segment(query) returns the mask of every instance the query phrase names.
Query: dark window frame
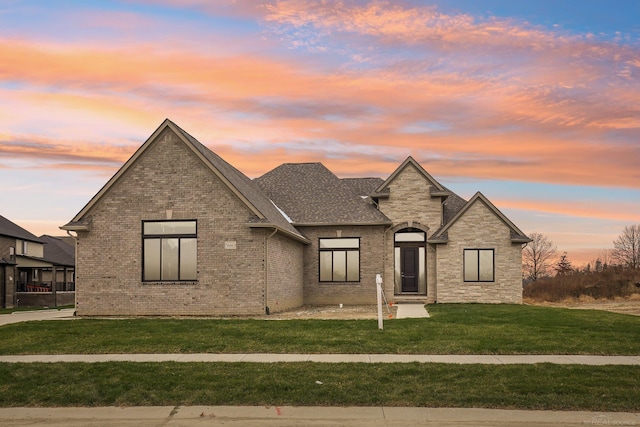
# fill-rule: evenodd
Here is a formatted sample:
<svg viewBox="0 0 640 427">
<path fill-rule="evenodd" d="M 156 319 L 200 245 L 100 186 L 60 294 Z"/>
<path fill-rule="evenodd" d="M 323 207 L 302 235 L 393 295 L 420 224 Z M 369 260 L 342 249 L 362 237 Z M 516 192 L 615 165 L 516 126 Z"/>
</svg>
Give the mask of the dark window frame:
<svg viewBox="0 0 640 427">
<path fill-rule="evenodd" d="M 198 224 L 197 220 L 193 219 L 185 219 L 181 220 L 144 220 L 141 222 L 142 250 L 142 263 L 141 278 L 143 283 L 155 283 L 162 282 L 166 283 L 177 282 L 196 282 L 198 273 L 197 264 L 197 246 Z M 178 253 L 177 260 L 178 278 L 174 279 L 162 279 L 162 248 L 164 239 L 178 239 Z M 196 239 L 196 279 L 181 279 L 181 257 L 182 239 Z M 160 240 L 159 279 L 145 279 L 145 240 Z M 187 222 L 191 222 L 195 223 L 195 233 L 177 233 L 173 234 L 155 233 L 151 233 L 145 234 L 145 224 L 154 223 L 162 223 L 160 222 L 170 223 Z"/>
<path fill-rule="evenodd" d="M 318 281 L 321 283 L 360 283 L 361 275 L 361 258 L 360 254 L 361 244 L 361 237 L 323 237 L 318 239 Z M 345 280 L 334 280 L 335 272 L 333 266 L 334 252 L 345 252 Z M 358 239 L 358 248 L 343 248 L 339 247 L 331 248 L 321 248 L 321 240 L 344 240 L 347 239 Z M 331 280 L 321 280 L 322 260 L 322 253 L 327 253 L 327 252 L 331 253 Z M 349 273 L 348 254 L 350 252 L 354 252 L 358 254 L 358 264 L 357 269 L 358 275 L 357 280 L 348 280 L 349 276 L 348 271 Z"/>
<path fill-rule="evenodd" d="M 464 282 L 469 283 L 495 283 L 495 248 L 465 248 L 463 251 L 463 278 Z M 485 271 L 481 268 L 480 255 L 481 252 L 491 252 L 491 259 L 492 263 L 491 270 L 491 280 L 481 280 L 481 271 Z M 467 258 L 466 253 L 469 252 L 476 252 L 477 268 L 477 279 L 468 279 L 466 273 L 466 260 Z"/>
</svg>

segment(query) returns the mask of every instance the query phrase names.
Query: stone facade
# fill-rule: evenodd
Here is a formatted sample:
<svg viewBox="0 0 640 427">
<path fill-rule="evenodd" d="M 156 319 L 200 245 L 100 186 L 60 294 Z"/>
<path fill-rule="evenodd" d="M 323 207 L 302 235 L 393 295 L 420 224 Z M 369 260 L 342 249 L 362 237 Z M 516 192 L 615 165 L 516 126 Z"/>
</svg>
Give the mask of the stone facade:
<svg viewBox="0 0 640 427">
<path fill-rule="evenodd" d="M 431 196 L 432 184 L 413 165 L 409 165 L 400 171 L 389 185 L 389 197 L 379 199 L 379 209 L 395 224 L 406 222 L 417 222 L 433 231 L 437 230 L 442 224 L 442 198 Z"/>
<path fill-rule="evenodd" d="M 437 294 L 437 303 L 462 303 L 466 302 L 483 303 L 522 303 L 522 253 L 522 243 L 511 243 L 510 228 L 481 201 L 477 200 L 451 227 L 448 231 L 449 243 L 437 245 L 437 269 L 438 273 Z M 493 282 L 465 282 L 463 275 L 463 249 L 494 249 L 494 271 L 495 277 Z"/>
<path fill-rule="evenodd" d="M 394 233 L 405 228 L 413 228 L 424 231 L 428 236 L 442 225 L 442 197 L 431 197 L 433 185 L 415 166 L 409 164 L 401 170 L 389 184 L 389 198 L 381 198 L 379 202 L 379 209 L 393 222 L 394 226 L 387 234 L 385 241 L 385 268 L 384 283 L 386 295 L 402 295 L 400 285 L 395 278 Z M 426 277 L 426 289 L 420 289 L 419 295 L 424 296 L 428 302 L 436 302 L 436 248 L 432 245 L 426 245 L 425 257 Z"/>
</svg>

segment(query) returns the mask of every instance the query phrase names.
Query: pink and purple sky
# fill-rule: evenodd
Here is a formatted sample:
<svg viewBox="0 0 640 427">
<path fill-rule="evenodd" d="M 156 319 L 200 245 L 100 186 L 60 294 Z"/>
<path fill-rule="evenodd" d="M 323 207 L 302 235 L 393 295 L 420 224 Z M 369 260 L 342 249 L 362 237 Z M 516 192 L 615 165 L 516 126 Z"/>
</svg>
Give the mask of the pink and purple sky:
<svg viewBox="0 0 640 427">
<path fill-rule="evenodd" d="M 391 1 L 206 1 L 202 0 L 62 1 L 0 0 L 0 214 L 36 234 L 62 234 L 58 227 L 69 221 L 164 120 L 168 117 L 250 177 L 257 177 L 284 162 L 321 161 L 340 177 L 387 176 L 410 154 L 434 177 L 466 199 L 480 190 L 524 231 L 545 233 L 576 266 L 596 259 L 628 225 L 640 223 L 640 2 L 635 0 L 540 0 L 525 2 L 509 0 Z"/>
</svg>

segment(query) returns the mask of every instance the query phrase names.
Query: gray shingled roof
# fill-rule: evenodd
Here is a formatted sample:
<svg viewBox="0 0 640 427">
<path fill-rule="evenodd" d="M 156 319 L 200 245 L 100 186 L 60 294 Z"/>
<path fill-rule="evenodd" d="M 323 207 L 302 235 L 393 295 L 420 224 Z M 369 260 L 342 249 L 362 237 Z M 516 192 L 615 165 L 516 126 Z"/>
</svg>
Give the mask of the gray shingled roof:
<svg viewBox="0 0 640 427">
<path fill-rule="evenodd" d="M 352 189 L 357 195 L 362 196 L 369 196 L 374 193 L 377 188 L 384 183 L 384 180 L 380 178 L 341 178 L 342 182 Z"/>
<path fill-rule="evenodd" d="M 286 163 L 254 180 L 264 191 L 297 225 L 326 224 L 389 224 L 390 220 L 372 205 L 361 197 L 355 189 L 356 185 L 360 186 L 362 182 L 358 183 L 342 180 L 335 175 L 320 163 Z"/>
<path fill-rule="evenodd" d="M 0 234 L 5 236 L 33 242 L 42 243 L 42 240 L 26 230 L 2 216 L 0 216 Z"/>
<path fill-rule="evenodd" d="M 75 267 L 75 247 L 66 241 L 66 238 L 56 237 L 44 235 L 40 237 L 44 242 L 44 255 L 43 259 L 55 265 Z"/>
<path fill-rule="evenodd" d="M 452 191 L 445 187 L 450 194 L 444 202 L 443 205 L 443 225 L 445 225 L 466 205 L 467 201 Z"/>
<path fill-rule="evenodd" d="M 465 202 L 454 214 L 452 209 L 449 213 L 454 215 L 432 234 L 431 239 L 432 242 L 446 242 L 448 239 L 448 230 L 464 213 L 467 210 L 476 202 L 483 203 L 489 209 L 510 228 L 510 236 L 513 243 L 519 242 L 524 243 L 532 241 L 520 230 L 494 205 L 481 193 L 477 192 L 468 202 Z M 452 207 L 456 207 L 464 200 L 460 199 L 461 200 L 454 200 Z"/>
<path fill-rule="evenodd" d="M 303 235 L 296 229 L 289 222 L 256 183 L 224 160 L 178 126 L 171 122 L 194 147 L 236 188 L 265 218 L 253 218 L 250 222 L 257 223 L 266 223 L 275 225 L 305 240 Z"/>
</svg>

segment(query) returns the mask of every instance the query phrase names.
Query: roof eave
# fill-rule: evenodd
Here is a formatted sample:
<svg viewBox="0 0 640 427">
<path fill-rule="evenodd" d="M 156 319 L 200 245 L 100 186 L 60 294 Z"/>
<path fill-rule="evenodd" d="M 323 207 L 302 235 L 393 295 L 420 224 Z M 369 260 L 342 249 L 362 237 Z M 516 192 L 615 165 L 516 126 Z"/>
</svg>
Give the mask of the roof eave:
<svg viewBox="0 0 640 427">
<path fill-rule="evenodd" d="M 247 223 L 246 225 L 252 228 L 265 228 L 276 229 L 280 233 L 284 234 L 302 243 L 307 244 L 312 243 L 306 238 L 304 236 L 293 233 L 279 226 L 272 223 Z"/>
<path fill-rule="evenodd" d="M 430 193 L 431 197 L 449 197 L 450 195 L 450 193 L 445 191 L 434 191 Z"/>
<path fill-rule="evenodd" d="M 60 227 L 59 228 L 66 231 L 72 231 L 76 232 L 81 231 L 90 231 L 90 225 L 88 224 L 79 224 L 69 223 L 65 225 Z"/>
<path fill-rule="evenodd" d="M 332 222 L 334 223 L 326 222 L 304 223 L 297 223 L 295 222 L 291 224 L 296 227 L 329 226 L 373 226 L 390 225 L 394 224 L 390 221 L 379 221 L 375 222 Z"/>
<path fill-rule="evenodd" d="M 385 192 L 381 193 L 374 193 L 370 195 L 369 196 L 369 197 L 374 198 L 389 198 L 390 194 L 391 193 Z"/>
<path fill-rule="evenodd" d="M 525 243 L 529 243 L 533 240 L 527 237 L 518 237 L 516 238 L 512 238 L 511 241 L 513 243 L 520 243 L 524 244 Z"/>
<path fill-rule="evenodd" d="M 438 238 L 434 239 L 427 239 L 427 243 L 432 244 L 445 244 L 449 242 L 449 240 L 444 238 Z"/>
</svg>

